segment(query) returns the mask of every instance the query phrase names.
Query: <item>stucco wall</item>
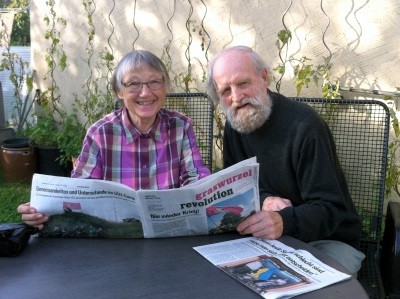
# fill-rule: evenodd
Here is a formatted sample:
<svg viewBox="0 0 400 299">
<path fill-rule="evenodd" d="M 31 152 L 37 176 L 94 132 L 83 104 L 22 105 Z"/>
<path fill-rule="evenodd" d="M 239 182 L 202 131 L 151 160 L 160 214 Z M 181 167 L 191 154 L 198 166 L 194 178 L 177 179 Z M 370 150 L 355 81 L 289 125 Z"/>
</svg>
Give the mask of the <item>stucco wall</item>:
<svg viewBox="0 0 400 299">
<path fill-rule="evenodd" d="M 182 79 L 188 70 L 190 64 L 194 81 L 190 83 L 190 88 L 204 91 L 203 76 L 209 58 L 220 49 L 233 45 L 242 44 L 252 47 L 261 53 L 274 69 L 279 63 L 279 53 L 276 44 L 278 31 L 286 26 L 293 34 L 288 54 L 298 58 L 305 56 L 311 59 L 310 63 L 314 65 L 322 64 L 325 57 L 332 55 L 332 75 L 340 79 L 341 86 L 388 91 L 396 91 L 395 86 L 400 86 L 399 79 L 400 17 L 400 0 L 345 1 L 341 0 L 322 1 L 322 10 L 320 1 L 311 0 L 295 1 L 272 0 L 268 1 L 228 0 L 191 1 L 181 0 L 145 0 L 135 1 L 119 0 L 117 1 L 95 1 L 96 7 L 92 6 L 95 32 L 93 44 L 97 53 L 107 48 L 115 55 L 116 62 L 125 53 L 133 48 L 148 49 L 163 57 L 165 62 L 171 65 L 171 76 L 176 79 L 176 86 L 183 86 Z M 68 67 L 63 73 L 56 73 L 57 82 L 61 82 L 60 89 L 64 101 L 74 101 L 73 93 L 79 93 L 82 85 L 88 77 L 88 68 L 83 61 L 85 57 L 85 49 L 88 43 L 87 27 L 87 14 L 81 0 L 55 1 L 54 9 L 57 17 L 64 19 L 67 25 L 61 32 L 61 43 L 67 55 Z M 33 68 L 37 70 L 38 75 L 37 82 L 43 89 L 45 85 L 42 79 L 46 71 L 45 54 L 49 44 L 45 37 L 45 31 L 50 28 L 44 22 L 45 15 L 50 16 L 50 10 L 45 1 L 30 1 L 31 17 L 32 57 Z M 295 96 L 293 73 L 288 64 L 287 72 L 283 79 L 281 92 L 290 96 Z M 303 96 L 320 96 L 320 88 L 310 84 L 310 88 L 302 91 Z M 92 63 L 97 60 L 94 56 Z M 273 83 L 271 88 L 276 89 Z"/>
<path fill-rule="evenodd" d="M 127 52 L 134 48 L 150 50 L 162 58 L 170 68 L 170 74 L 173 80 L 174 92 L 183 91 L 185 75 L 191 74 L 190 89 L 204 91 L 204 77 L 208 60 L 220 49 L 234 45 L 242 44 L 252 47 L 262 54 L 273 69 L 281 62 L 276 44 L 278 32 L 286 26 L 293 34 L 287 53 L 283 52 L 282 56 L 307 57 L 314 66 L 324 64 L 324 58 L 331 57 L 333 78 L 338 78 L 341 86 L 359 89 L 385 91 L 396 94 L 400 76 L 400 0 L 329 0 L 319 1 L 311 0 L 293 1 L 271 0 L 267 1 L 255 0 L 138 0 L 96 1 L 89 10 L 93 13 L 94 38 L 92 42 L 95 54 L 90 59 L 93 71 L 99 60 L 99 53 L 106 50 L 113 54 L 116 62 Z M 66 27 L 60 31 L 60 43 L 67 56 L 67 67 L 63 72 L 55 71 L 54 76 L 60 89 L 61 96 L 66 108 L 70 107 L 76 96 L 81 97 L 82 87 L 90 76 L 101 76 L 97 72 L 91 73 L 87 64 L 88 28 L 88 14 L 82 3 L 88 1 L 78 0 L 55 1 L 54 14 L 66 21 Z M 44 22 L 44 18 L 51 15 L 47 1 L 30 1 L 32 66 L 37 72 L 36 84 L 45 91 L 47 83 L 43 78 L 48 70 L 45 58 L 49 44 L 44 35 L 50 27 Z M 280 91 L 287 96 L 296 96 L 292 68 L 286 63 L 287 69 Z M 321 96 L 321 87 L 310 83 L 310 87 L 302 91 L 302 96 Z M 343 93 L 347 98 L 360 95 L 352 92 Z M 274 82 L 270 89 L 276 90 Z M 360 96 L 370 97 L 368 93 Z"/>
</svg>

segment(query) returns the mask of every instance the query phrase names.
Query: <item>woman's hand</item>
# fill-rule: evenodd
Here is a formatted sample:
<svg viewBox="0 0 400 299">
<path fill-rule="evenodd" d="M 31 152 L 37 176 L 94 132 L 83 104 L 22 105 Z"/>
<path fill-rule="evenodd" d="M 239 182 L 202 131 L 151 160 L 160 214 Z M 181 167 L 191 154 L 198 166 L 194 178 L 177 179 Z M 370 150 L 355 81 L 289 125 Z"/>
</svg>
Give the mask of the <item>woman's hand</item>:
<svg viewBox="0 0 400 299">
<path fill-rule="evenodd" d="M 35 208 L 31 207 L 29 201 L 28 203 L 22 204 L 17 208 L 18 213 L 22 214 L 21 215 L 22 220 L 27 224 L 38 228 L 41 229 L 43 228 L 43 223 L 47 221 L 49 217 L 42 213 L 38 213 Z"/>
</svg>

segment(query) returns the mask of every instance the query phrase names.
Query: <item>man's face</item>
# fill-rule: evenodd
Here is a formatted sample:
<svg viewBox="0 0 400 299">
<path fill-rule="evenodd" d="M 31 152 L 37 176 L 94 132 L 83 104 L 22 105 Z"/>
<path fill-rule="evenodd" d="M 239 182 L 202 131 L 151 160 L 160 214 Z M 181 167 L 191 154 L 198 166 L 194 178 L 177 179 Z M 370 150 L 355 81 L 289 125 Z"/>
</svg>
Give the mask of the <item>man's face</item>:
<svg viewBox="0 0 400 299">
<path fill-rule="evenodd" d="M 229 122 L 234 129 L 242 133 L 249 133 L 260 127 L 268 118 L 270 114 L 272 104 L 267 91 L 268 85 L 268 75 L 266 70 L 258 72 L 254 66 L 250 54 L 235 51 L 226 53 L 216 61 L 213 69 L 214 77 L 217 87 L 217 91 L 220 97 L 220 102 Z"/>
</svg>

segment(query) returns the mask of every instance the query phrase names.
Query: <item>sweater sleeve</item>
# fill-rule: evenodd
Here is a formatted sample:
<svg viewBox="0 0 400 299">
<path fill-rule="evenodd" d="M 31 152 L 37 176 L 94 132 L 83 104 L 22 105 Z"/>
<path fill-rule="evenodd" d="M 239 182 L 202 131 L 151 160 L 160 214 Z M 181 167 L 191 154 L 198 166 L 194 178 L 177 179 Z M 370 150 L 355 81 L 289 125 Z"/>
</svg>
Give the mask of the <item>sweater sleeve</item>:
<svg viewBox="0 0 400 299">
<path fill-rule="evenodd" d="M 285 208 L 279 212 L 283 219 L 284 225 L 284 234 L 290 235 L 307 242 L 316 240 L 334 238 L 340 224 L 353 213 L 357 218 L 356 211 L 350 211 L 354 208 L 343 174 L 336 155 L 335 143 L 327 126 L 322 122 L 305 130 L 306 133 L 294 143 L 298 149 L 297 154 L 293 152 L 293 166 L 298 184 L 300 193 L 300 199 L 295 200 L 292 207 Z"/>
</svg>

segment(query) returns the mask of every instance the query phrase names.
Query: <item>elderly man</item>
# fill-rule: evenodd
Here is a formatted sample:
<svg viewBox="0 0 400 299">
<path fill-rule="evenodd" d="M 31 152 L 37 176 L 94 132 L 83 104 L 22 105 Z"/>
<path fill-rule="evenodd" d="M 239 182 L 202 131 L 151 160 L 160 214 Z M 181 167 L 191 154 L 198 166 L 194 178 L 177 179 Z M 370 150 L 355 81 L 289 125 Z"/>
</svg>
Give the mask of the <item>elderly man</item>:
<svg viewBox="0 0 400 299">
<path fill-rule="evenodd" d="M 341 168 L 336 155 L 334 140 L 328 127 L 315 111 L 307 105 L 287 98 L 268 89 L 272 77 L 270 69 L 257 53 L 245 46 L 238 46 L 223 50 L 210 61 L 207 85 L 210 96 L 222 107 L 227 117 L 224 135 L 224 168 L 255 155 L 260 165 L 260 177 L 259 182 L 262 210 L 239 224 L 237 229 L 240 234 L 251 234 L 256 237 L 276 239 L 283 235 L 289 235 L 311 244 L 329 255 L 345 266 L 355 276 L 365 255 L 358 250 L 362 225 L 353 203 Z"/>
</svg>

